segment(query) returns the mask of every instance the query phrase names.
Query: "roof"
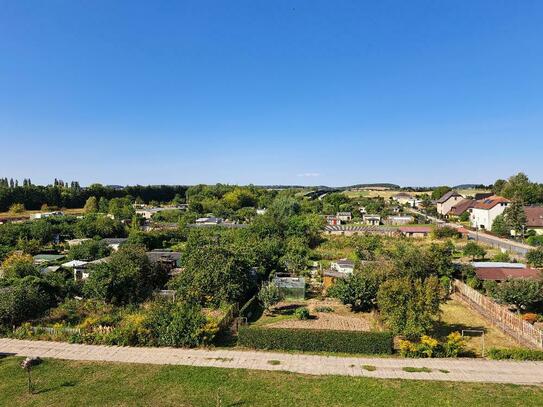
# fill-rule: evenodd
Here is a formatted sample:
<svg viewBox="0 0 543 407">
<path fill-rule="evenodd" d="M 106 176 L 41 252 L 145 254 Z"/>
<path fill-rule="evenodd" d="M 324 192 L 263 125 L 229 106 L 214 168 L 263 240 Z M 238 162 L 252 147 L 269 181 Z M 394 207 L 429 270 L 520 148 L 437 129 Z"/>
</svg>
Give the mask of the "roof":
<svg viewBox="0 0 543 407">
<path fill-rule="evenodd" d="M 202 217 L 204 218 L 200 218 L 196 219 L 195 223 L 219 223 L 223 222 L 223 220 L 222 218 L 212 217 Z"/>
<path fill-rule="evenodd" d="M 480 280 L 484 280 L 503 281 L 509 279 L 519 279 L 519 278 L 535 280 L 542 280 L 542 275 L 540 271 L 535 269 L 527 268 L 501 267 L 483 267 L 481 268 L 476 268 L 475 272 L 477 276 Z"/>
<path fill-rule="evenodd" d="M 472 199 L 464 199 L 453 206 L 449 212 L 449 214 L 459 216 L 461 215 L 476 204 L 477 201 L 476 201 Z"/>
<path fill-rule="evenodd" d="M 432 232 L 432 227 L 428 226 L 402 226 L 398 228 L 402 233 L 428 233 Z"/>
<path fill-rule="evenodd" d="M 442 197 L 438 199 L 436 203 L 444 203 L 453 197 L 462 196 L 457 192 L 453 190 L 451 190 L 444 194 Z"/>
<path fill-rule="evenodd" d="M 471 265 L 476 268 L 497 268 L 495 267 L 502 268 L 526 268 L 526 265 L 521 263 L 499 262 L 472 262 Z"/>
<path fill-rule="evenodd" d="M 476 209 L 489 210 L 493 208 L 497 205 L 501 203 L 507 203 L 511 202 L 507 199 L 502 197 L 497 196 L 493 196 L 476 202 L 476 204 L 472 207 Z"/>
<path fill-rule="evenodd" d="M 543 207 L 524 207 L 524 210 L 527 220 L 526 226 L 529 228 L 532 227 L 543 227 Z"/>
<path fill-rule="evenodd" d="M 181 258 L 181 253 L 172 251 L 162 250 L 155 250 L 145 253 L 151 262 L 168 261 L 175 261 L 178 266 Z"/>
<path fill-rule="evenodd" d="M 334 262 L 331 262 L 340 266 L 347 267 L 353 267 L 354 269 L 355 263 L 349 260 L 345 259 L 341 259 Z"/>
<path fill-rule="evenodd" d="M 73 260 L 66 263 L 62 264 L 62 267 L 67 268 L 73 268 L 77 267 L 82 266 L 88 263 L 89 262 L 78 260 Z"/>
<path fill-rule="evenodd" d="M 325 270 L 323 273 L 324 276 L 327 276 L 337 278 L 347 279 L 349 276 L 349 274 L 347 273 L 343 273 L 331 270 Z"/>
<path fill-rule="evenodd" d="M 337 212 L 337 215 L 335 216 L 351 216 L 351 212 Z"/>
<path fill-rule="evenodd" d="M 36 261 L 56 261 L 62 259 L 66 257 L 65 255 L 51 254 L 38 254 L 33 257 L 33 259 Z"/>
<path fill-rule="evenodd" d="M 126 238 L 105 238 L 101 240 L 106 243 L 108 245 L 112 245 L 125 243 L 128 239 Z"/>
</svg>

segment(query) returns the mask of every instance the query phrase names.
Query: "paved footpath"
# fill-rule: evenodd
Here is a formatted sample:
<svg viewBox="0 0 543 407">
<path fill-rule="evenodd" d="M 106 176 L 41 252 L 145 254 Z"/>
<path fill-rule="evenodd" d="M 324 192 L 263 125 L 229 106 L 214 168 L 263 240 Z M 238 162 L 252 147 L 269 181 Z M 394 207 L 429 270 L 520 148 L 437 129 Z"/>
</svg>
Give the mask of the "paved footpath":
<svg viewBox="0 0 543 407">
<path fill-rule="evenodd" d="M 273 371 L 285 371 L 315 375 L 330 375 L 361 376 L 377 378 L 478 382 L 486 382 L 543 385 L 543 362 L 492 361 L 481 359 L 416 359 L 341 357 L 254 351 L 232 350 L 116 347 L 108 346 L 73 344 L 57 342 L 19 340 L 0 338 L 0 354 L 86 361 L 95 361 L 194 366 L 247 369 Z M 412 373 L 403 371 L 403 367 L 425 367 L 431 369 L 431 373 L 419 372 Z M 374 372 L 362 369 L 363 365 L 375 366 Z"/>
</svg>

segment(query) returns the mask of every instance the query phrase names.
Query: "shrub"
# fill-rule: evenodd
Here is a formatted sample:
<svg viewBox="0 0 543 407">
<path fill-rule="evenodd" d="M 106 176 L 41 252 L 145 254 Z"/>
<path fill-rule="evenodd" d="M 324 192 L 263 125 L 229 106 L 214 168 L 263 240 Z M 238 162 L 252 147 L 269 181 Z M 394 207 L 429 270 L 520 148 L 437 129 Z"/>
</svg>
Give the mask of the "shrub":
<svg viewBox="0 0 543 407">
<path fill-rule="evenodd" d="M 281 299 L 281 295 L 279 289 L 276 284 L 272 283 L 268 283 L 262 287 L 258 294 L 258 298 L 265 310 L 265 311 L 269 311 L 271 307 L 278 303 Z"/>
<path fill-rule="evenodd" d="M 421 358 L 444 357 L 458 357 L 464 349 L 465 343 L 459 332 L 453 332 L 447 336 L 445 343 L 440 343 L 435 339 L 425 335 L 422 336 L 419 342 L 412 342 L 408 340 L 400 340 L 399 345 L 400 355 L 403 357 Z"/>
<path fill-rule="evenodd" d="M 488 352 L 488 358 L 496 360 L 521 360 L 525 361 L 530 360 L 535 361 L 539 361 L 543 360 L 543 351 L 530 349 L 518 348 L 501 349 L 499 348 L 490 348 Z"/>
<path fill-rule="evenodd" d="M 316 352 L 320 351 L 371 354 L 392 354 L 392 347 L 393 335 L 388 332 L 368 332 L 292 329 L 244 327 L 239 329 L 238 338 L 238 345 L 259 349 L 300 350 L 298 351 Z"/>
<path fill-rule="evenodd" d="M 436 226 L 438 227 L 434 227 L 432 233 L 434 238 L 438 239 L 447 238 L 459 238 L 461 235 L 456 228 L 451 227 L 447 226 L 441 226 L 443 227 Z"/>
<path fill-rule="evenodd" d="M 529 324 L 533 324 L 538 321 L 539 317 L 539 315 L 534 313 L 526 313 L 522 315 L 522 319 L 525 321 L 531 323 Z"/>
<path fill-rule="evenodd" d="M 543 266 L 543 246 L 540 246 L 535 249 L 531 250 L 527 253 L 526 258 L 527 262 L 534 267 L 542 268 Z"/>
<path fill-rule="evenodd" d="M 442 345 L 443 349 L 443 353 L 445 357 L 457 357 L 464 351 L 465 345 L 465 341 L 459 332 L 451 332 L 447 337 L 446 342 Z"/>
<path fill-rule="evenodd" d="M 300 307 L 295 310 L 294 314 L 298 320 L 305 320 L 309 319 L 310 315 L 309 310 L 305 307 Z"/>
</svg>

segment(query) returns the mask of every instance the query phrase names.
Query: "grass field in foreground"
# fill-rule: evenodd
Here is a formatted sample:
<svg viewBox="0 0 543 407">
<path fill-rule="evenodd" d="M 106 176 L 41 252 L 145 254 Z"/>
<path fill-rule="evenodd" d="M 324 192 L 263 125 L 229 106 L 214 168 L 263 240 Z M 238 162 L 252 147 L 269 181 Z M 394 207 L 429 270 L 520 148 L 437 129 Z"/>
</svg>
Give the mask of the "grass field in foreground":
<svg viewBox="0 0 543 407">
<path fill-rule="evenodd" d="M 332 376 L 309 376 L 280 372 L 266 372 L 232 369 L 80 362 L 48 360 L 33 370 L 33 377 L 36 383 L 35 394 L 27 394 L 26 374 L 19 366 L 21 358 L 8 357 L 0 360 L 0 405 L 5 406 L 162 406 L 319 406 L 495 406 L 543 406 L 543 388 L 508 385 L 478 384 L 400 380 L 385 380 Z"/>
</svg>

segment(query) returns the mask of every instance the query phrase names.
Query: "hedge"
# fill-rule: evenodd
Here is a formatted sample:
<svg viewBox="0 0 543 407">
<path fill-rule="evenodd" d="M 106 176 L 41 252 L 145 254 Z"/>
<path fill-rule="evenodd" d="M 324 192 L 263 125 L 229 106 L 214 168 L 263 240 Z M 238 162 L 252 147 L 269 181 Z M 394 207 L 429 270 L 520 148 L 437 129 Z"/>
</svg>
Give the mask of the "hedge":
<svg viewBox="0 0 543 407">
<path fill-rule="evenodd" d="M 348 331 L 316 330 L 244 327 L 238 331 L 238 344 L 246 347 L 260 349 L 297 350 L 301 351 L 316 352 L 322 351 L 329 352 L 358 353 L 365 354 L 391 354 L 393 350 L 393 335 L 388 332 L 370 332 Z"/>
<path fill-rule="evenodd" d="M 539 361 L 543 360 L 543 351 L 530 349 L 518 348 L 501 349 L 497 348 L 491 348 L 488 352 L 488 358 L 496 360 L 524 360 Z"/>
</svg>

